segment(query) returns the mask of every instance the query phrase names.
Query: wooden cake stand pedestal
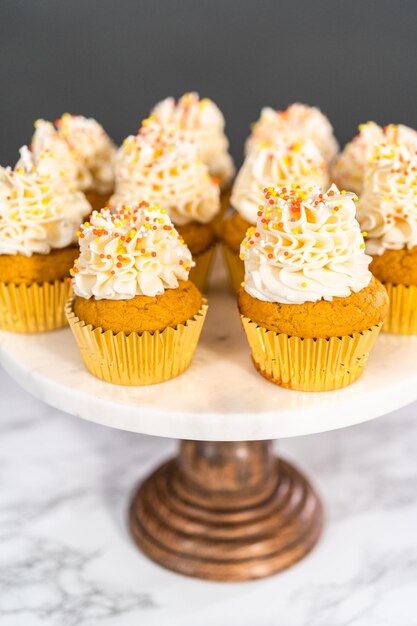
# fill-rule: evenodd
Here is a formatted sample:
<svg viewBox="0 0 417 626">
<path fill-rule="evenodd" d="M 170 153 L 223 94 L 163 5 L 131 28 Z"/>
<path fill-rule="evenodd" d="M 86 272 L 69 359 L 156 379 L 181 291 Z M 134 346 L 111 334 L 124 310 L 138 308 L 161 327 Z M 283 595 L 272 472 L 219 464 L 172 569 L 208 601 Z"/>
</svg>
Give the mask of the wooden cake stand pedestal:
<svg viewBox="0 0 417 626">
<path fill-rule="evenodd" d="M 180 445 L 179 455 L 158 468 L 140 487 L 133 499 L 130 511 L 130 526 L 135 542 L 152 559 L 167 568 L 183 574 L 216 581 L 239 581 L 264 577 L 280 571 L 294 564 L 309 552 L 318 540 L 323 524 L 323 511 L 319 498 L 305 477 L 293 466 L 275 457 L 272 448 L 272 441 L 248 442 L 205 442 L 183 441 Z"/>
</svg>

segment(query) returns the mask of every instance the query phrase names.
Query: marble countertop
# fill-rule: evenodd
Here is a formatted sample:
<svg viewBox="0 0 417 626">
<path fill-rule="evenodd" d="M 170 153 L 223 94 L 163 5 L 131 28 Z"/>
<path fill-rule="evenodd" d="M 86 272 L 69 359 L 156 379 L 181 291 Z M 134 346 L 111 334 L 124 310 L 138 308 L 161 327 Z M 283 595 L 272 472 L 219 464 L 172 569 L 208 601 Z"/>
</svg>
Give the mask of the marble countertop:
<svg viewBox="0 0 417 626">
<path fill-rule="evenodd" d="M 205 583 L 167 572 L 141 555 L 131 542 L 126 525 L 126 510 L 135 484 L 175 450 L 175 442 L 114 430 L 77 419 L 49 407 L 25 393 L 4 372 L 0 371 L 0 626 L 318 626 L 417 626 L 417 404 L 360 426 L 280 442 L 281 453 L 305 470 L 321 492 L 327 511 L 327 525 L 320 544 L 309 557 L 288 571 L 265 580 L 240 584 Z"/>
</svg>

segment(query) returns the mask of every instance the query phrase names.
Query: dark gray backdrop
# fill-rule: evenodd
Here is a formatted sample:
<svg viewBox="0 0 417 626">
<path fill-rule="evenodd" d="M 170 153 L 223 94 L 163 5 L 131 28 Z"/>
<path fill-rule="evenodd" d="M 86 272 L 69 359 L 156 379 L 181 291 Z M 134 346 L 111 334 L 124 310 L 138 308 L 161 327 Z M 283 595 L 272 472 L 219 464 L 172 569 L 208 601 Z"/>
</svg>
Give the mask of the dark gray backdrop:
<svg viewBox="0 0 417 626">
<path fill-rule="evenodd" d="M 33 120 L 39 117 L 54 119 L 65 111 L 95 116 L 118 142 L 136 129 L 156 101 L 168 95 L 178 96 L 189 89 L 214 99 L 224 112 L 234 155 L 240 162 L 243 142 L 249 127 L 264 104 L 280 108 L 295 100 L 319 105 L 329 116 L 342 143 L 350 138 L 359 122 L 374 119 L 380 123 L 401 122 L 417 127 L 417 1 L 410 0 L 158 0 L 0 0 L 0 164 L 15 163 L 18 146 L 30 140 Z"/>
</svg>

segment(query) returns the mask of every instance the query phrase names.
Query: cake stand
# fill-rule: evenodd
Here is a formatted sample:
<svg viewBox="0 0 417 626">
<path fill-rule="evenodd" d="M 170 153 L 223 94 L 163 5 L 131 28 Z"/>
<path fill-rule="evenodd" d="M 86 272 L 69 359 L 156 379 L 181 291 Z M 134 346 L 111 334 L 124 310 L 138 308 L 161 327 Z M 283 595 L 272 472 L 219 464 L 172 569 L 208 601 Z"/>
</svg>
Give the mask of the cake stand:
<svg viewBox="0 0 417 626">
<path fill-rule="evenodd" d="M 130 507 L 130 526 L 134 540 L 149 557 L 171 570 L 204 579 L 234 581 L 264 577 L 289 567 L 307 554 L 318 540 L 323 524 L 322 504 L 313 487 L 298 469 L 273 454 L 272 439 L 309 434 L 353 425 L 388 413 L 417 399 L 417 341 L 412 337 L 380 336 L 361 379 L 349 387 L 335 392 L 307 393 L 284 390 L 263 379 L 254 369 L 233 296 L 228 291 L 224 274 L 221 268 L 209 294 L 209 312 L 194 361 L 189 370 L 176 379 L 159 385 L 133 388 L 113 385 L 97 380 L 86 371 L 69 329 L 38 335 L 0 334 L 0 363 L 27 391 L 56 408 L 97 423 L 134 432 L 181 439 L 178 456 L 159 467 L 138 489 Z"/>
</svg>

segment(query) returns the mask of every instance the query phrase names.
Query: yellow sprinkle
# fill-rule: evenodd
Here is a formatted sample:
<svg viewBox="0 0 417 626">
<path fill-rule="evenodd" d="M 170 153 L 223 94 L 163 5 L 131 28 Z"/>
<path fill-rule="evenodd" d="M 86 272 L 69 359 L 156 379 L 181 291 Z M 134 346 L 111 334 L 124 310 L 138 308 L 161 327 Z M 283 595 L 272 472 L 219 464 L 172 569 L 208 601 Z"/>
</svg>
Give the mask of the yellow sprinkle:
<svg viewBox="0 0 417 626">
<path fill-rule="evenodd" d="M 245 285 L 246 284 L 242 281 L 240 286 L 243 288 Z"/>
<path fill-rule="evenodd" d="M 365 248 L 365 244 L 361 244 L 360 247 L 360 249 L 364 249 Z"/>
<path fill-rule="evenodd" d="M 302 282 L 301 285 L 304 289 L 305 288 L 307 287 L 307 283 L 306 282 Z"/>
<path fill-rule="evenodd" d="M 367 237 L 368 235 L 369 234 L 365 231 L 363 231 L 362 234 L 363 237 Z"/>
</svg>

